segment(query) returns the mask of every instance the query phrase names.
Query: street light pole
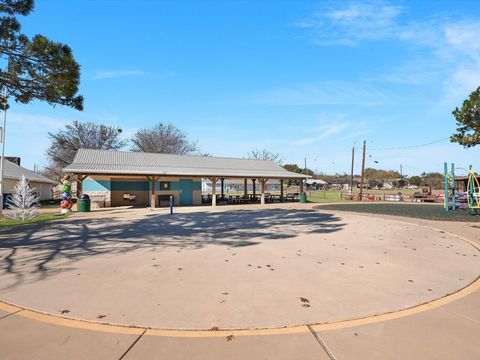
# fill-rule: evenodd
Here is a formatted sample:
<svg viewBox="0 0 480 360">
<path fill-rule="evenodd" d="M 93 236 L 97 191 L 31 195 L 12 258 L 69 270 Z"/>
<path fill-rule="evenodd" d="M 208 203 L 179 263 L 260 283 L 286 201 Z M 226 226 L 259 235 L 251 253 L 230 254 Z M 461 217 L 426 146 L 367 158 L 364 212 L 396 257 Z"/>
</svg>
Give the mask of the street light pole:
<svg viewBox="0 0 480 360">
<path fill-rule="evenodd" d="M 352 155 L 351 168 L 350 181 L 349 192 L 349 196 L 350 200 L 352 200 L 353 194 L 353 182 L 354 164 L 354 158 L 355 148 L 353 145 L 352 150 Z"/>
<path fill-rule="evenodd" d="M 361 179 L 361 185 L 360 189 L 359 200 L 362 201 L 363 192 L 364 182 L 364 174 L 365 166 L 366 148 L 366 139 L 363 143 L 363 153 L 362 160 Z"/>
<path fill-rule="evenodd" d="M 0 161 L 0 217 L 3 213 L 4 193 L 4 177 L 3 177 L 5 157 L 5 135 L 6 123 L 7 101 L 7 88 L 3 86 L 2 93 L 0 96 L 0 100 L 3 107 L 3 122 L 1 130 L 1 136 L 0 140 L 2 144 L 2 149 Z"/>
</svg>

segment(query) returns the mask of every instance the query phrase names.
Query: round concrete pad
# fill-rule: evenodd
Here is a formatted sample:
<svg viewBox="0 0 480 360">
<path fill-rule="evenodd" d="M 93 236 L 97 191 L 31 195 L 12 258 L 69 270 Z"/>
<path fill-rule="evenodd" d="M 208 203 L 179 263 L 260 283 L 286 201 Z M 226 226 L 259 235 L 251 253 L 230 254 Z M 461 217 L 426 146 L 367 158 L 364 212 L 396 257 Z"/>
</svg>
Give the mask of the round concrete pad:
<svg viewBox="0 0 480 360">
<path fill-rule="evenodd" d="M 142 209 L 88 213 L 88 218 L 74 217 L 65 222 L 13 228 L 0 233 L 0 299 L 25 307 L 62 316 L 108 323 L 168 329 L 265 328 L 340 321 L 400 310 L 436 299 L 459 290 L 475 280 L 480 273 L 480 256 L 474 247 L 456 237 L 422 226 L 368 216 L 326 212 L 291 205 L 272 207 L 237 207 L 220 208 L 214 211 L 204 208 L 179 209 L 179 213 L 170 216 L 164 210 L 150 211 Z"/>
</svg>

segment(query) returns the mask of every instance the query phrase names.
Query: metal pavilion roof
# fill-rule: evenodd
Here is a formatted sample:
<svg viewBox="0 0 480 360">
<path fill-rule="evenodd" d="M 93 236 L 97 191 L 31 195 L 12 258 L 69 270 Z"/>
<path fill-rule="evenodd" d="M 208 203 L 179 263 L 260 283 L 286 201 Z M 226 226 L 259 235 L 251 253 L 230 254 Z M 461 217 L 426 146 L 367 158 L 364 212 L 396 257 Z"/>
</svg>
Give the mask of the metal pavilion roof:
<svg viewBox="0 0 480 360">
<path fill-rule="evenodd" d="M 183 156 L 169 154 L 134 152 L 105 150 L 79 149 L 72 163 L 62 170 L 66 172 L 88 175 L 90 174 L 115 175 L 173 176 L 217 177 L 250 178 L 304 179 L 310 176 L 289 172 L 279 165 L 272 161 L 217 157 Z"/>
</svg>

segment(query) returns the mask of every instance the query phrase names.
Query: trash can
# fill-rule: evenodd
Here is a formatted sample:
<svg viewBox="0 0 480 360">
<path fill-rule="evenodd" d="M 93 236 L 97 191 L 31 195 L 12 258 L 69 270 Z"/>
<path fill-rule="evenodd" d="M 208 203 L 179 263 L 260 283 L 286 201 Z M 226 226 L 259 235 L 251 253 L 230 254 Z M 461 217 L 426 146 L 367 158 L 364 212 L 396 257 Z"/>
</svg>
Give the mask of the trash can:
<svg viewBox="0 0 480 360">
<path fill-rule="evenodd" d="M 83 194 L 80 198 L 78 202 L 78 212 L 90 212 L 91 205 L 91 201 L 89 196 L 85 194 Z"/>
<path fill-rule="evenodd" d="M 300 203 L 307 203 L 307 196 L 305 192 L 304 192 L 300 194 Z"/>
</svg>

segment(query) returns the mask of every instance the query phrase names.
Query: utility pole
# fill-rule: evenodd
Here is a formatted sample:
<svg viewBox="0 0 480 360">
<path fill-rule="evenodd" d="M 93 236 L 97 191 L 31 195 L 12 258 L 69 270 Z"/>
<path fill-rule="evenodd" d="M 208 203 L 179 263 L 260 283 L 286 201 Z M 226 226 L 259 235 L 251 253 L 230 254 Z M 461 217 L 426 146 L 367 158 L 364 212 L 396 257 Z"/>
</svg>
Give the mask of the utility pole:
<svg viewBox="0 0 480 360">
<path fill-rule="evenodd" d="M 5 157 L 4 152 L 5 154 L 5 133 L 6 123 L 7 101 L 7 88 L 3 86 L 2 92 L 0 96 L 0 101 L 2 105 L 3 109 L 3 123 L 1 129 L 1 136 L 0 140 L 2 144 L 2 150 L 0 160 L 0 218 L 3 214 L 4 190 L 4 177 L 3 177 Z"/>
<path fill-rule="evenodd" d="M 306 156 L 304 159 L 304 169 L 306 175 L 307 165 Z"/>
<path fill-rule="evenodd" d="M 353 183 L 354 165 L 354 158 L 355 148 L 353 145 L 352 150 L 352 155 L 351 166 L 350 183 L 349 196 L 350 200 L 352 200 L 353 194 Z"/>
<path fill-rule="evenodd" d="M 400 173 L 401 177 L 400 182 L 400 186 L 401 188 L 403 187 L 402 183 L 403 185 L 403 173 L 402 164 L 400 164 Z"/>
<path fill-rule="evenodd" d="M 363 145 L 362 165 L 361 174 L 361 185 L 360 189 L 359 200 L 362 201 L 363 192 L 364 182 L 364 171 L 365 167 L 366 149 L 366 140 L 364 140 Z"/>
</svg>

